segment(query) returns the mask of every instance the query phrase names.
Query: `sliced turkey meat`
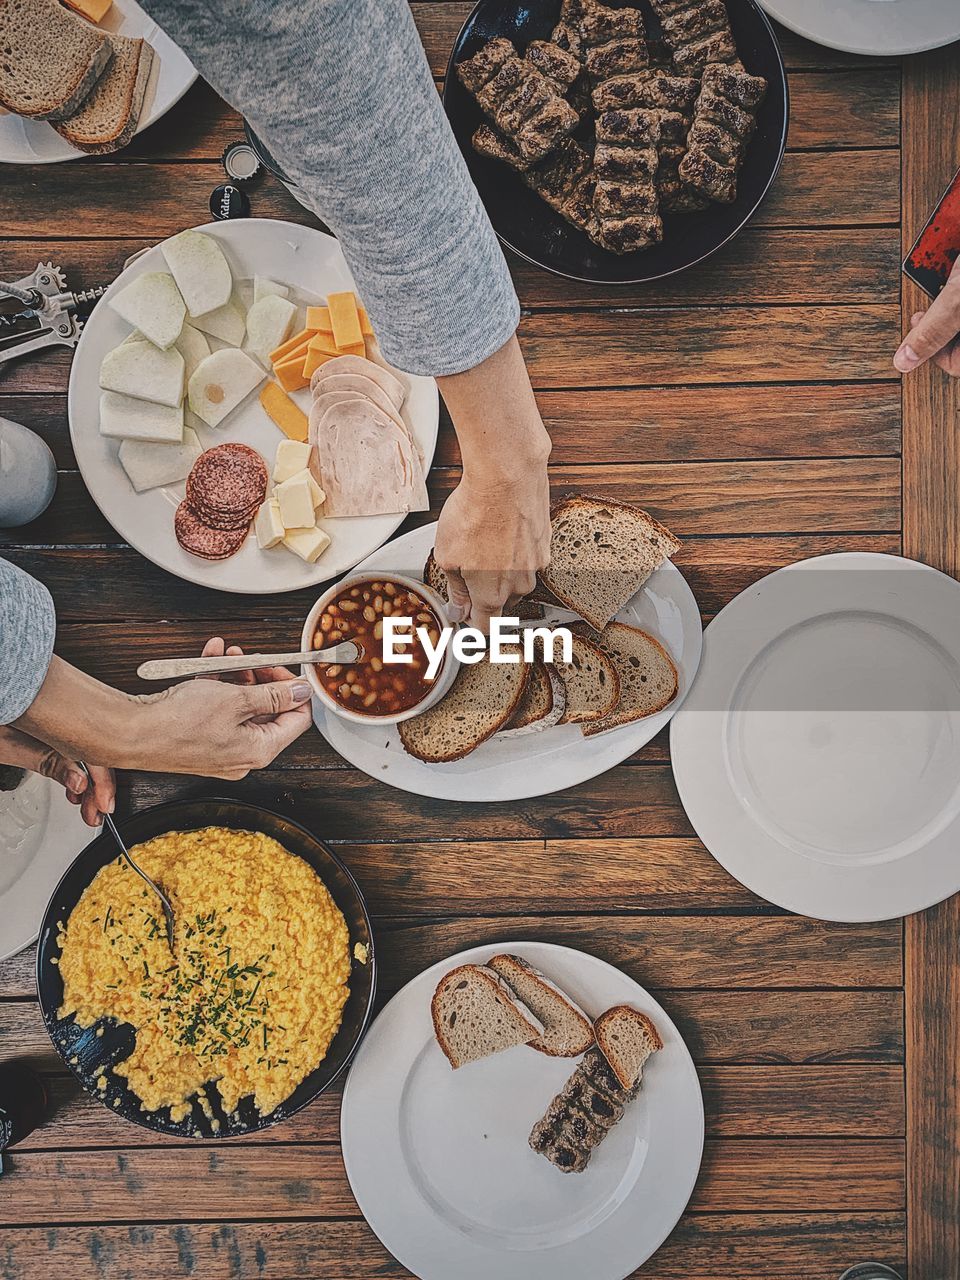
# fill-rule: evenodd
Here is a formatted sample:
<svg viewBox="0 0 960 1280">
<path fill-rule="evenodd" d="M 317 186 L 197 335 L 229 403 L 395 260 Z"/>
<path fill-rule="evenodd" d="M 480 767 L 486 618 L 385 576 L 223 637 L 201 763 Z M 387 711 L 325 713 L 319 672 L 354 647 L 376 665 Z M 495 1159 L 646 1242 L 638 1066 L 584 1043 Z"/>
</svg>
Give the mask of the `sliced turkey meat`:
<svg viewBox="0 0 960 1280">
<path fill-rule="evenodd" d="M 310 415 L 310 441 L 314 445 L 320 483 L 326 495 L 324 513 L 326 517 L 368 516 L 403 513 L 430 509 L 421 461 L 407 431 L 370 401 L 359 398 L 328 406 L 313 404 Z"/>
<path fill-rule="evenodd" d="M 320 384 L 329 378 L 344 375 L 361 375 L 375 383 L 389 398 L 394 407 L 398 410 L 402 407 L 406 394 L 406 389 L 398 377 L 382 365 L 359 356 L 346 355 L 333 358 L 322 365 L 315 371 L 311 380 L 311 390 L 316 392 Z"/>
</svg>

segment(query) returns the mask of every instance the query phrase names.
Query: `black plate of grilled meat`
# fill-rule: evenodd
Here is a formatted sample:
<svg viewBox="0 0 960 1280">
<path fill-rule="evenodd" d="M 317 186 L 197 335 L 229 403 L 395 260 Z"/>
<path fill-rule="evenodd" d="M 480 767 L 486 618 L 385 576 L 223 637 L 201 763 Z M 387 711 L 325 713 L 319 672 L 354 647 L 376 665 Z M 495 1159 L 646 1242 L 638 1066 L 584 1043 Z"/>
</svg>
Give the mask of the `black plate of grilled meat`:
<svg viewBox="0 0 960 1280">
<path fill-rule="evenodd" d="M 458 35 L 447 69 L 443 104 L 494 228 L 504 244 L 531 262 L 570 278 L 615 284 L 653 280 L 683 270 L 715 252 L 746 224 L 765 196 L 781 165 L 787 133 L 788 89 L 782 58 L 771 24 L 752 0 L 611 0 L 480 0 Z"/>
</svg>

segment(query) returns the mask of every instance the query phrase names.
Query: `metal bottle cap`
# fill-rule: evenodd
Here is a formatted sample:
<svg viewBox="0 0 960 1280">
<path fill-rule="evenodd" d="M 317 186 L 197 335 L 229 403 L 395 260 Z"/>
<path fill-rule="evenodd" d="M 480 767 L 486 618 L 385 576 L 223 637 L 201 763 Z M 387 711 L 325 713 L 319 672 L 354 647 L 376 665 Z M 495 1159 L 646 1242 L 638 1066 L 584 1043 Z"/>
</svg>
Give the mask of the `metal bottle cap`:
<svg viewBox="0 0 960 1280">
<path fill-rule="evenodd" d="M 211 195 L 209 205 L 211 213 L 216 220 L 226 220 L 249 217 L 251 209 L 249 198 L 241 188 L 231 183 L 217 186 Z"/>
<path fill-rule="evenodd" d="M 233 183 L 241 185 L 251 182 L 261 173 L 262 165 L 253 147 L 246 141 L 236 141 L 226 147 L 221 158 L 225 171 Z"/>
</svg>

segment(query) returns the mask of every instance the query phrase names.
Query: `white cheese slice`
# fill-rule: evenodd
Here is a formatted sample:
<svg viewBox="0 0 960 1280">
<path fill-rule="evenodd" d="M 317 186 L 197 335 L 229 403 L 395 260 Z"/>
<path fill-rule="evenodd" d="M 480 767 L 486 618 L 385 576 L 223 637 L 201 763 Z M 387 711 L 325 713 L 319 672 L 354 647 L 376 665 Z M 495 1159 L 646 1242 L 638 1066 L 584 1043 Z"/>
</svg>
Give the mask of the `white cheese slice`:
<svg viewBox="0 0 960 1280">
<path fill-rule="evenodd" d="M 270 353 L 282 344 L 291 333 L 298 309 L 292 302 L 277 296 L 266 296 L 253 304 L 246 316 L 246 340 L 243 347 L 267 368 L 271 368 Z"/>
<path fill-rule="evenodd" d="M 191 411 L 210 427 L 215 427 L 263 381 L 266 375 L 260 365 L 244 352 L 230 348 L 224 348 L 210 355 L 198 365 L 188 383 L 188 404 Z"/>
<path fill-rule="evenodd" d="M 183 400 L 185 360 L 175 346 L 165 351 L 145 340 L 137 343 L 123 343 L 106 354 L 100 368 L 100 388 L 175 408 Z"/>
<path fill-rule="evenodd" d="M 244 312 L 233 300 L 201 316 L 192 317 L 192 325 L 204 333 L 219 339 L 231 346 L 238 347 L 242 344 L 246 326 Z"/>
<path fill-rule="evenodd" d="M 285 439 L 278 443 L 272 477 L 273 481 L 279 484 L 308 467 L 311 448 L 309 443 Z"/>
<path fill-rule="evenodd" d="M 275 498 L 268 498 L 259 508 L 255 521 L 255 531 L 258 543 L 261 549 L 268 549 L 277 545 L 284 539 L 285 531 L 280 514 L 279 501 Z"/>
<path fill-rule="evenodd" d="M 285 529 L 299 529 L 315 524 L 315 511 L 312 491 L 310 486 L 308 473 L 302 471 L 275 487 L 274 496 L 278 499 L 281 518 Z"/>
<path fill-rule="evenodd" d="M 185 366 L 185 378 L 187 382 L 202 360 L 211 354 L 211 347 L 205 335 L 189 323 L 184 323 L 181 333 L 177 339 L 175 345 L 183 358 Z"/>
<path fill-rule="evenodd" d="M 100 402 L 100 434 L 111 438 L 150 441 L 157 443 L 182 443 L 184 429 L 182 404 L 174 408 L 136 399 L 111 391 L 107 391 L 102 394 Z"/>
<path fill-rule="evenodd" d="M 283 545 L 309 563 L 314 563 L 330 544 L 330 537 L 321 529 L 315 526 L 301 529 L 287 529 L 283 539 Z"/>
<path fill-rule="evenodd" d="M 202 451 L 198 436 L 191 430 L 185 427 L 182 443 L 155 443 L 138 440 L 126 439 L 121 442 L 118 457 L 137 493 L 158 487 L 173 484 L 185 479 Z"/>
<path fill-rule="evenodd" d="M 169 348 L 180 334 L 186 314 L 186 306 L 173 277 L 165 272 L 149 272 L 139 276 L 110 299 L 110 306 L 125 320 L 140 331 L 144 337 L 162 349 Z"/>
<path fill-rule="evenodd" d="M 195 317 L 220 307 L 229 301 L 234 286 L 229 265 L 216 239 L 194 230 L 185 230 L 161 244 L 161 250 L 186 304 L 191 317 Z"/>
<path fill-rule="evenodd" d="M 285 299 L 289 298 L 290 290 L 288 286 L 281 284 L 259 275 L 254 276 L 254 304 L 259 303 L 264 297 L 275 296 Z"/>
</svg>

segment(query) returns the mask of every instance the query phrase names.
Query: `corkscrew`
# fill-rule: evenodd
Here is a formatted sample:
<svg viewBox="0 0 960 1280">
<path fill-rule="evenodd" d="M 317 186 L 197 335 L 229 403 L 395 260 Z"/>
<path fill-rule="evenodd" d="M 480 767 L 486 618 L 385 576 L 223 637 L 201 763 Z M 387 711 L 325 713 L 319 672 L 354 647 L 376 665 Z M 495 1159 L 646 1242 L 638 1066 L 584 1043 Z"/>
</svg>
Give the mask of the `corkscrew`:
<svg viewBox="0 0 960 1280">
<path fill-rule="evenodd" d="M 39 264 L 30 275 L 11 282 L 0 281 L 0 363 L 55 345 L 75 347 L 85 320 L 105 290 L 100 286 L 80 291 L 69 291 L 63 271 L 49 262 Z"/>
</svg>

